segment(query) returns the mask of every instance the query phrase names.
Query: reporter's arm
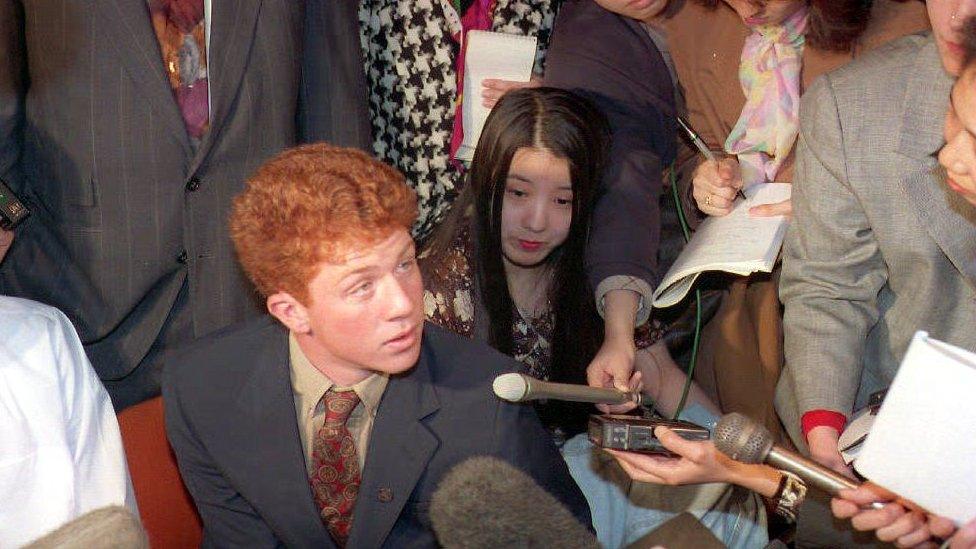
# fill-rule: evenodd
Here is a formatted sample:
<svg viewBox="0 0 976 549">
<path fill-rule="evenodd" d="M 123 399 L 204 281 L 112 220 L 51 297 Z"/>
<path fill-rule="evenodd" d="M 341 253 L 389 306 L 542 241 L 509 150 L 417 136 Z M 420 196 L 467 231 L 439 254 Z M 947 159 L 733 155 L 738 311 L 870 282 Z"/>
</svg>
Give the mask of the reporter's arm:
<svg viewBox="0 0 976 549">
<path fill-rule="evenodd" d="M 861 377 L 863 353 L 868 332 L 879 318 L 877 296 L 887 279 L 887 272 L 868 218 L 861 207 L 861 202 L 848 180 L 839 110 L 830 78 L 827 74 L 804 95 L 792 198 L 795 215 L 784 242 L 780 298 L 784 305 L 784 347 L 786 362 L 777 391 L 777 411 L 792 424 L 787 426 L 796 437 L 800 417 L 811 410 L 834 410 L 849 413 L 852 409 Z M 827 460 L 823 455 L 816 459 L 836 465 L 839 454 L 835 448 Z"/>
<path fill-rule="evenodd" d="M 608 118 L 613 138 L 592 220 L 586 255 L 586 269 L 591 286 L 597 290 L 597 303 L 605 302 L 604 282 L 614 277 L 625 276 L 642 282 L 643 288 L 630 288 L 644 294 L 644 307 L 637 312 L 636 325 L 642 325 L 649 318 L 652 287 L 656 282 L 660 224 L 659 198 L 662 186 L 662 170 L 675 158 L 676 150 L 674 86 L 667 68 L 647 33 L 638 23 L 610 13 L 589 0 L 564 1 L 556 22 L 545 69 L 545 85 L 569 90 L 591 99 Z M 622 57 L 621 52 L 633 52 Z"/>
<path fill-rule="evenodd" d="M 603 344 L 587 369 L 587 381 L 590 386 L 599 387 L 615 387 L 621 390 L 639 389 L 640 378 L 637 379 L 638 386 L 632 386 L 634 371 L 634 361 L 636 350 L 634 339 L 634 331 L 635 320 L 641 297 L 635 292 L 623 289 L 609 291 L 605 298 L 605 332 Z M 636 402 L 622 405 L 611 406 L 605 405 L 596 405 L 604 413 L 620 413 L 628 411 L 636 407 Z"/>
<path fill-rule="evenodd" d="M 658 342 L 650 347 L 637 352 L 635 358 L 635 366 L 637 371 L 641 373 L 644 386 L 644 393 L 653 400 L 654 407 L 658 412 L 667 417 L 672 417 L 677 409 L 681 399 L 687 379 L 686 374 L 675 364 L 663 342 Z M 690 386 L 685 408 L 698 405 L 710 414 L 717 418 L 722 413 L 700 387 L 693 381 Z"/>
<path fill-rule="evenodd" d="M 732 460 L 717 450 L 711 441 L 687 441 L 666 427 L 659 427 L 654 431 L 657 437 L 666 448 L 679 456 L 675 458 L 609 450 L 624 470 L 635 480 L 668 485 L 679 485 L 721 482 L 742 486 L 768 498 L 772 498 L 776 494 L 781 477 L 780 472 L 768 466 L 745 464 Z"/>
</svg>

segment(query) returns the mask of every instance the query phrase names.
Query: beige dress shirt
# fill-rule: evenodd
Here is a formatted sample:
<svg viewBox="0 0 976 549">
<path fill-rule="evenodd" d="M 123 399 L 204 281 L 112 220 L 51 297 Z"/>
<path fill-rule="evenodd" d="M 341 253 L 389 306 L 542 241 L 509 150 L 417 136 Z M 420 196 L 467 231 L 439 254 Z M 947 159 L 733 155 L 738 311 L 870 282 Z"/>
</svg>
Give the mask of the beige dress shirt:
<svg viewBox="0 0 976 549">
<path fill-rule="evenodd" d="M 293 336 L 289 334 L 290 371 L 299 430 L 307 470 L 311 468 L 312 456 L 312 448 L 315 435 L 324 423 L 325 415 L 324 405 L 322 398 L 327 391 L 334 386 L 333 382 L 312 364 L 301 349 Z M 360 472 L 364 467 L 369 438 L 379 405 L 388 382 L 388 375 L 374 374 L 350 388 L 360 397 L 360 402 L 350 415 L 346 425 L 355 443 Z"/>
</svg>

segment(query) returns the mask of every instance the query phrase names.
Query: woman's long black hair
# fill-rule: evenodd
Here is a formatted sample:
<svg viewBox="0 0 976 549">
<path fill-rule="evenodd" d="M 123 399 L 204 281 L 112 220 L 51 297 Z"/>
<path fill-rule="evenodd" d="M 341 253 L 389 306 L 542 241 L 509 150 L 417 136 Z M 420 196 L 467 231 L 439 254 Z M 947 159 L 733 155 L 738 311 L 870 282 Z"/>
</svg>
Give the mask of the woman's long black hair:
<svg viewBox="0 0 976 549">
<path fill-rule="evenodd" d="M 513 355 L 512 327 L 515 311 L 504 271 L 501 237 L 501 213 L 507 178 L 515 152 L 522 148 L 541 148 L 568 162 L 573 192 L 572 217 L 567 239 L 544 260 L 552 270 L 551 285 L 547 292 L 554 322 L 550 344 L 552 365 L 551 380 L 561 382 L 586 383 L 585 370 L 603 342 L 603 325 L 596 311 L 593 292 L 585 275 L 584 258 L 592 213 L 609 147 L 609 127 L 603 114 L 589 101 L 564 90 L 543 87 L 523 89 L 506 93 L 494 107 L 484 126 L 474 157 L 466 188 L 455 204 L 449 231 L 453 233 L 462 214 L 472 210 L 475 257 L 471 258 L 481 298 L 489 318 L 489 344 L 504 354 Z"/>
</svg>

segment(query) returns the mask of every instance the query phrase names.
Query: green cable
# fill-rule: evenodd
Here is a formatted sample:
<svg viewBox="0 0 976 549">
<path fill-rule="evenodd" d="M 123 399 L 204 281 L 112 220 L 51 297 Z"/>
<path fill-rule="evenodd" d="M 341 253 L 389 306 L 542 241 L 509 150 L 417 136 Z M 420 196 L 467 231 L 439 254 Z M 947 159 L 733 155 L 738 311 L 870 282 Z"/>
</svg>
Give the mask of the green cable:
<svg viewBox="0 0 976 549">
<path fill-rule="evenodd" d="M 672 419 L 677 419 L 685 406 L 692 382 L 696 364 L 700 341 L 702 310 L 700 288 L 695 289 L 696 312 L 695 329 L 690 363 L 681 398 Z M 690 239 L 690 230 L 685 218 L 677 188 L 674 163 L 669 168 L 669 178 L 673 199 L 686 244 Z"/>
</svg>

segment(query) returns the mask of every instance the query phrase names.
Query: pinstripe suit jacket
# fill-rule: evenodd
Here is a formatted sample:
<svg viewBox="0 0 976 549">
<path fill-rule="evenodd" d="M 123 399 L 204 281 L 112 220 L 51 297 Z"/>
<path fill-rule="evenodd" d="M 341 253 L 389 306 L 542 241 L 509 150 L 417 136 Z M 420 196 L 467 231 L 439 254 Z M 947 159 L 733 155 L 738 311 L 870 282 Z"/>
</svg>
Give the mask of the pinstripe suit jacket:
<svg viewBox="0 0 976 549">
<path fill-rule="evenodd" d="M 947 187 L 934 155 L 943 144 L 942 129 L 952 79 L 944 72 L 934 40 L 929 34 L 910 36 L 887 45 L 820 79 L 803 97 L 793 198 L 794 219 L 784 246 L 780 295 L 785 307 L 784 325 L 786 365 L 777 390 L 777 409 L 794 439 L 800 442 L 799 417 L 812 409 L 829 409 L 848 414 L 865 403 L 870 392 L 889 386 L 914 331 L 927 329 L 933 337 L 976 351 L 976 210 Z"/>
<path fill-rule="evenodd" d="M 362 147 L 370 144 L 366 100 L 354 2 L 327 0 L 218 0 L 213 3 L 210 52 L 211 126 L 197 150 L 192 147 L 163 70 L 157 39 L 151 27 L 145 0 L 0 0 L 0 174 L 31 206 L 35 215 L 19 230 L 0 275 L 0 292 L 52 304 L 65 312 L 74 323 L 101 378 L 115 380 L 129 373 L 144 358 L 186 280 L 195 337 L 250 316 L 261 308 L 235 263 L 225 224 L 232 199 L 250 173 L 266 159 L 298 141 L 300 122 L 306 138 Z"/>
</svg>

